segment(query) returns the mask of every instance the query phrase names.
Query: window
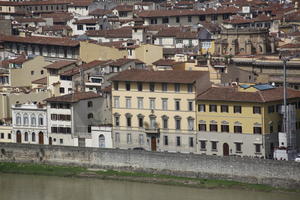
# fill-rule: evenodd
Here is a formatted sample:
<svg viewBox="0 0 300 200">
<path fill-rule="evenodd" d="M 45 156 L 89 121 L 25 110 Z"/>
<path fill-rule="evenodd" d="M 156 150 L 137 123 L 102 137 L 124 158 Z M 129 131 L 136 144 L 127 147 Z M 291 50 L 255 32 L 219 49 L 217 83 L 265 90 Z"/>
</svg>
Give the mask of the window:
<svg viewBox="0 0 300 200">
<path fill-rule="evenodd" d="M 126 116 L 126 121 L 127 127 L 131 127 L 131 116 Z"/>
<path fill-rule="evenodd" d="M 149 103 L 150 109 L 154 110 L 155 108 L 155 99 L 154 98 L 150 98 L 149 101 Z"/>
<path fill-rule="evenodd" d="M 31 124 L 32 126 L 36 126 L 36 118 L 33 114 L 31 117 Z"/>
<path fill-rule="evenodd" d="M 131 108 L 131 98 L 130 97 L 126 97 L 126 108 Z"/>
<path fill-rule="evenodd" d="M 206 141 L 202 141 L 204 140 L 200 141 L 200 150 L 203 150 L 201 151 L 206 150 Z"/>
<path fill-rule="evenodd" d="M 35 142 L 36 140 L 35 133 L 33 131 L 32 136 L 32 142 Z"/>
<path fill-rule="evenodd" d="M 234 113 L 242 113 L 242 109 L 241 106 L 237 105 L 235 105 L 234 108 Z"/>
<path fill-rule="evenodd" d="M 221 105 L 221 112 L 227 112 L 228 114 L 228 105 Z"/>
<path fill-rule="evenodd" d="M 163 119 L 163 129 L 168 129 L 168 117 L 167 116 L 163 116 L 162 121 Z"/>
<path fill-rule="evenodd" d="M 155 90 L 155 84 L 154 83 L 150 83 L 149 86 L 149 88 L 150 92 L 154 92 Z"/>
<path fill-rule="evenodd" d="M 254 144 L 255 146 L 255 153 L 261 153 L 261 144 Z"/>
<path fill-rule="evenodd" d="M 138 102 L 138 109 L 143 109 L 143 97 L 139 97 L 137 98 Z"/>
<path fill-rule="evenodd" d="M 175 93 L 176 92 L 180 92 L 180 84 L 179 83 L 175 83 L 174 86 Z"/>
<path fill-rule="evenodd" d="M 234 133 L 242 133 L 242 126 L 238 125 L 235 125 L 234 128 Z"/>
<path fill-rule="evenodd" d="M 162 83 L 162 91 L 165 92 L 167 91 L 167 87 L 168 87 L 167 83 Z"/>
<path fill-rule="evenodd" d="M 118 143 L 120 142 L 120 135 L 117 131 L 115 134 L 115 142 Z"/>
<path fill-rule="evenodd" d="M 138 91 L 143 91 L 143 84 L 139 82 L 138 81 L 137 86 Z"/>
<path fill-rule="evenodd" d="M 236 153 L 241 153 L 242 151 L 242 143 L 237 142 L 235 143 L 236 149 Z"/>
<path fill-rule="evenodd" d="M 87 117 L 89 119 L 93 119 L 93 113 L 89 113 Z"/>
<path fill-rule="evenodd" d="M 168 110 L 168 99 L 162 99 L 162 110 Z"/>
<path fill-rule="evenodd" d="M 139 144 L 142 145 L 144 144 L 144 135 L 143 134 L 139 134 Z"/>
<path fill-rule="evenodd" d="M 180 17 L 177 16 L 176 19 L 176 23 L 180 23 Z"/>
<path fill-rule="evenodd" d="M 120 126 L 120 116 L 115 116 L 115 126 L 118 126 L 116 127 Z"/>
<path fill-rule="evenodd" d="M 217 124 L 210 124 L 210 131 L 215 132 L 217 132 L 218 131 Z"/>
<path fill-rule="evenodd" d="M 164 145 L 167 146 L 168 144 L 168 136 L 165 135 L 164 138 Z"/>
<path fill-rule="evenodd" d="M 198 111 L 201 112 L 205 112 L 206 108 L 205 110 L 205 104 L 198 104 Z"/>
<path fill-rule="evenodd" d="M 193 111 L 193 101 L 189 101 L 188 104 L 188 109 L 189 111 Z"/>
<path fill-rule="evenodd" d="M 31 71 L 31 75 L 34 75 L 34 71 Z"/>
<path fill-rule="evenodd" d="M 229 125 L 221 125 L 221 132 L 229 132 Z"/>
<path fill-rule="evenodd" d="M 11 139 L 11 134 L 9 133 L 8 135 L 8 139 Z"/>
<path fill-rule="evenodd" d="M 44 74 L 44 70 L 42 70 L 40 72 L 42 76 Z"/>
<path fill-rule="evenodd" d="M 198 126 L 199 131 L 206 131 L 206 124 L 200 123 Z"/>
<path fill-rule="evenodd" d="M 83 25 L 79 24 L 77 26 L 77 30 L 83 30 Z"/>
<path fill-rule="evenodd" d="M 269 128 L 271 134 L 272 133 L 274 132 L 273 124 L 269 124 Z M 296 125 L 298 124 L 297 122 Z"/>
<path fill-rule="evenodd" d="M 130 91 L 131 87 L 130 82 L 126 82 L 125 85 L 126 91 Z"/>
<path fill-rule="evenodd" d="M 269 106 L 268 107 L 268 113 L 273 113 L 275 110 L 275 106 L 273 105 Z"/>
<path fill-rule="evenodd" d="M 180 146 L 181 144 L 181 140 L 180 136 L 177 136 L 176 139 L 176 146 Z"/>
<path fill-rule="evenodd" d="M 189 137 L 189 147 L 194 147 L 194 138 L 193 137 Z"/>
<path fill-rule="evenodd" d="M 59 91 L 62 95 L 63 94 L 65 93 L 65 89 L 62 87 L 60 87 Z"/>
<path fill-rule="evenodd" d="M 211 17 L 211 21 L 216 21 L 218 19 L 218 15 L 212 15 Z"/>
<path fill-rule="evenodd" d="M 93 102 L 92 101 L 88 101 L 87 107 L 88 106 L 89 107 L 93 107 Z"/>
<path fill-rule="evenodd" d="M 157 19 L 155 18 L 153 19 L 151 19 L 150 23 L 153 24 L 157 24 Z"/>
<path fill-rule="evenodd" d="M 217 151 L 217 142 L 216 141 L 212 141 L 211 143 L 212 147 L 211 145 L 212 149 L 210 150 L 214 151 Z"/>
<path fill-rule="evenodd" d="M 192 22 L 192 16 L 188 16 L 188 22 Z"/>
<path fill-rule="evenodd" d="M 23 123 L 25 126 L 29 125 L 29 119 L 27 114 L 24 114 L 23 119 Z"/>
<path fill-rule="evenodd" d="M 261 114 L 261 107 L 257 106 L 253 106 L 253 114 Z"/>
<path fill-rule="evenodd" d="M 204 15 L 200 15 L 199 17 L 199 21 L 205 21 L 206 20 L 206 16 Z"/>
<path fill-rule="evenodd" d="M 87 130 L 88 133 L 91 133 L 91 125 L 88 125 Z"/>
<path fill-rule="evenodd" d="M 175 110 L 179 111 L 180 109 L 180 100 L 175 100 Z"/>
<path fill-rule="evenodd" d="M 27 141 L 28 141 L 28 133 L 26 131 L 24 135 L 24 140 Z"/>
<path fill-rule="evenodd" d="M 169 18 L 167 17 L 163 17 L 162 19 L 162 23 L 165 24 L 169 23 Z"/>
<path fill-rule="evenodd" d="M 60 139 L 60 144 L 63 144 L 63 139 Z"/>
<path fill-rule="evenodd" d="M 194 119 L 190 117 L 189 119 L 188 117 L 188 129 L 189 131 L 193 131 L 194 129 Z"/>
<path fill-rule="evenodd" d="M 120 107 L 120 103 L 119 99 L 121 98 L 118 97 L 114 97 L 114 106 L 115 108 L 119 108 Z"/>
<path fill-rule="evenodd" d="M 191 84 L 189 84 L 187 85 L 188 93 L 192 93 L 193 91 L 193 85 Z"/>
<path fill-rule="evenodd" d="M 253 127 L 253 130 L 254 134 L 262 134 L 262 128 L 260 127 Z"/>
<path fill-rule="evenodd" d="M 4 133 L 1 133 L 1 139 L 4 139 Z"/>
<path fill-rule="evenodd" d="M 127 136 L 127 144 L 131 144 L 132 142 L 132 137 L 131 133 L 128 133 Z"/>
<path fill-rule="evenodd" d="M 176 130 L 180 130 L 181 128 L 181 119 L 177 117 L 176 119 L 175 117 L 175 128 Z"/>
<path fill-rule="evenodd" d="M 140 115 L 138 115 L 138 124 L 141 129 L 143 126 L 143 125 L 144 121 L 143 123 L 144 116 Z"/>
<path fill-rule="evenodd" d="M 217 112 L 217 105 L 209 105 L 209 112 Z"/>
<path fill-rule="evenodd" d="M 118 90 L 119 88 L 119 83 L 118 82 L 114 82 L 113 84 L 114 86 L 114 90 Z"/>
</svg>

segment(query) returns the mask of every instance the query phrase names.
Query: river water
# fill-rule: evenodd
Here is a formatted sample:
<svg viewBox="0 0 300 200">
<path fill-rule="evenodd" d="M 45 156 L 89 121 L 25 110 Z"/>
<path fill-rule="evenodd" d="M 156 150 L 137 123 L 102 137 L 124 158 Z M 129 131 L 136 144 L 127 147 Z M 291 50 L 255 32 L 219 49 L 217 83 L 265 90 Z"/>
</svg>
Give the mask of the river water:
<svg viewBox="0 0 300 200">
<path fill-rule="evenodd" d="M 120 181 L 104 180 L 88 178 L 71 178 L 43 176 L 4 174 L 0 174 L 0 200 L 284 200 L 300 200 L 300 194 L 288 193 L 264 192 L 257 192 L 242 190 L 216 189 L 204 189 L 162 185 Z"/>
</svg>

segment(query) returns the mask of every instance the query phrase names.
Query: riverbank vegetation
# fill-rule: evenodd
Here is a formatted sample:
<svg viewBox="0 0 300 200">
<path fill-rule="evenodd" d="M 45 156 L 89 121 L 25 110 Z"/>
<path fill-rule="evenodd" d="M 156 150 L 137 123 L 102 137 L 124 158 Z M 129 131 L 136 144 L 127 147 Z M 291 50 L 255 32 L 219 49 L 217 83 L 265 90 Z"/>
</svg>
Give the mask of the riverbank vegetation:
<svg viewBox="0 0 300 200">
<path fill-rule="evenodd" d="M 137 172 L 118 171 L 112 170 L 94 169 L 90 169 L 82 167 L 65 166 L 51 165 L 42 164 L 22 163 L 12 163 L 0 162 L 0 173 L 16 173 L 20 174 L 43 175 L 53 176 L 74 177 L 85 177 L 115 180 L 130 181 L 161 184 L 193 187 L 204 188 L 211 188 L 240 189 L 260 191 L 274 191 L 295 192 L 300 193 L 300 189 L 298 190 L 292 190 L 279 188 L 275 188 L 267 185 L 242 183 L 241 182 L 225 180 L 215 180 L 195 178 L 182 177 L 166 175 Z"/>
</svg>

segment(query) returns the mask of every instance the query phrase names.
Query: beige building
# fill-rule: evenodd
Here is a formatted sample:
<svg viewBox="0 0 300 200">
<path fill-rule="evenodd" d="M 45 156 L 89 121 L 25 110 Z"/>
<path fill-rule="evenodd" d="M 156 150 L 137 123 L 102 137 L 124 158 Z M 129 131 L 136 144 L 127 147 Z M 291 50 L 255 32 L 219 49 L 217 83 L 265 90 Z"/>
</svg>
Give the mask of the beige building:
<svg viewBox="0 0 300 200">
<path fill-rule="evenodd" d="M 196 152 L 196 124 L 195 99 L 196 95 L 210 86 L 209 76 L 207 72 L 185 71 L 159 71 L 137 70 L 127 70 L 120 73 L 112 78 L 112 104 L 113 126 L 113 139 L 114 147 L 126 149 L 141 148 L 154 151 L 187 152 Z"/>
<path fill-rule="evenodd" d="M 12 126 L 6 125 L 0 125 L 0 142 L 12 142 Z"/>
<path fill-rule="evenodd" d="M 137 59 L 143 62 L 148 65 L 152 65 L 152 63 L 162 58 L 163 58 L 163 48 L 159 46 L 149 44 L 145 44 L 137 45 L 131 42 L 121 41 L 116 42 L 102 43 L 97 44 L 89 42 L 80 42 L 80 59 L 84 62 L 90 62 L 96 60 L 116 60 L 122 58 Z"/>
<path fill-rule="evenodd" d="M 43 68 L 44 67 L 52 63 L 50 62 L 45 60 L 45 58 L 41 56 L 37 56 L 31 59 L 28 59 L 22 63 L 18 64 L 10 64 L 10 80 L 11 78 L 10 86 L 13 87 L 29 87 L 32 85 L 32 81 L 43 78 L 47 76 L 47 72 L 48 71 Z"/>
</svg>

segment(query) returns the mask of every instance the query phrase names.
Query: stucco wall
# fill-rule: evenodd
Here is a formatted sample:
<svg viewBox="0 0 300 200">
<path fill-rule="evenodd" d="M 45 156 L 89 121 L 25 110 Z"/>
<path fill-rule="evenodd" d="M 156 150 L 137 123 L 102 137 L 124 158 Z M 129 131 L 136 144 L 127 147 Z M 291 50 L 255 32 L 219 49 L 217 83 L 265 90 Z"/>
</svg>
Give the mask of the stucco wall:
<svg viewBox="0 0 300 200">
<path fill-rule="evenodd" d="M 83 166 L 102 168 L 119 169 L 135 171 L 153 172 L 157 173 L 184 176 L 221 179 L 236 180 L 244 182 L 269 184 L 274 186 L 294 188 L 300 187 L 300 163 L 284 161 L 279 161 L 233 157 L 222 157 L 202 155 L 171 153 L 163 153 L 155 152 L 108 149 L 69 147 L 31 145 L 0 143 L 0 161 L 25 162 L 45 163 L 71 165 L 71 164 Z"/>
</svg>

